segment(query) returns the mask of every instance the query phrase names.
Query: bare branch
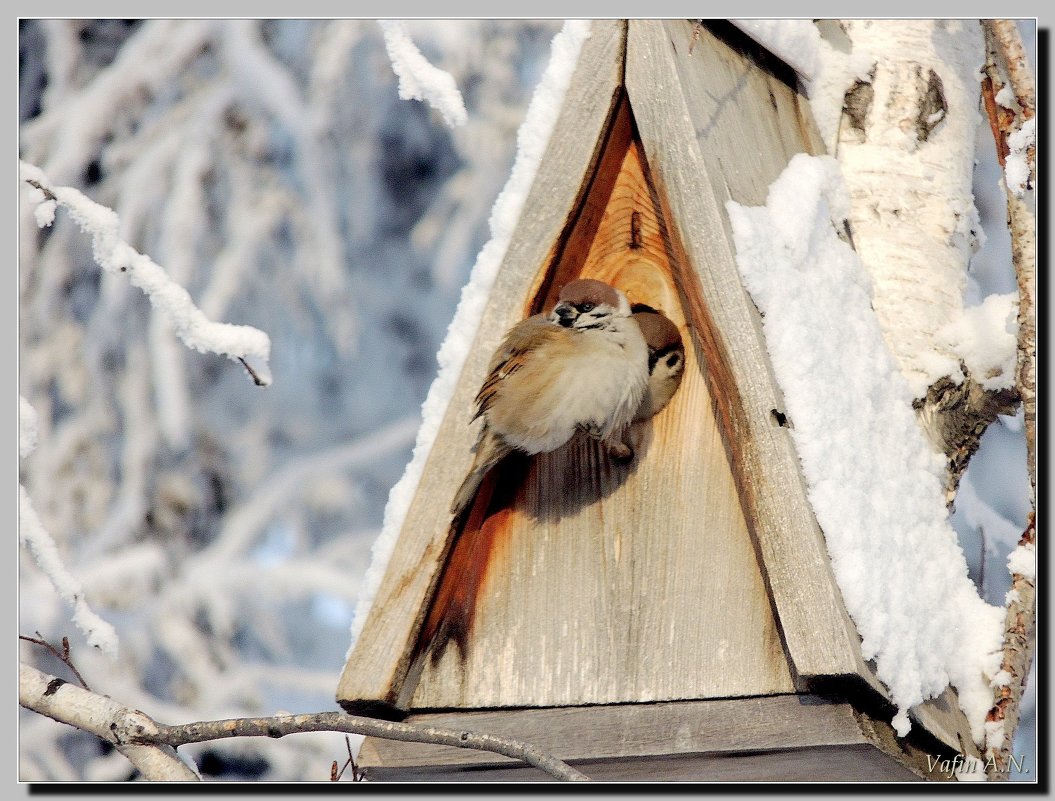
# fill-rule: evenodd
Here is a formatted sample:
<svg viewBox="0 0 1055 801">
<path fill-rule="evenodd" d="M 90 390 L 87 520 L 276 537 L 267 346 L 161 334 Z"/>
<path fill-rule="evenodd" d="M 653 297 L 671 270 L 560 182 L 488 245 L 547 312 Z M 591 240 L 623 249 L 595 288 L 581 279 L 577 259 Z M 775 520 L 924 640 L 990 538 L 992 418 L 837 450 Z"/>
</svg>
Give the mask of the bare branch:
<svg viewBox="0 0 1055 801">
<path fill-rule="evenodd" d="M 350 739 L 346 734 L 345 739 L 348 755 L 346 762 L 338 772 L 338 764 L 336 760 L 332 762 L 331 775 L 331 781 L 339 781 L 348 767 L 351 767 L 351 781 L 356 782 L 363 781 L 365 777 L 355 760 L 350 743 Z"/>
<path fill-rule="evenodd" d="M 23 635 L 19 635 L 19 639 L 44 647 L 66 665 L 73 673 L 83 688 L 90 691 L 89 687 L 72 661 L 70 654 L 69 639 L 65 635 L 62 639 L 62 651 L 60 652 L 57 648 L 47 641 L 39 631 L 36 631 L 37 639 Z"/>
<path fill-rule="evenodd" d="M 48 188 L 43 185 L 38 181 L 34 179 L 27 179 L 26 182 L 42 192 L 47 200 L 56 201 L 59 200 L 54 193 Z"/>
<path fill-rule="evenodd" d="M 264 718 L 243 718 L 214 721 L 206 721 L 170 726 L 150 721 L 151 727 L 134 726 L 121 732 L 122 739 L 127 742 L 179 745 L 236 737 L 264 736 L 278 738 L 291 734 L 322 731 L 335 731 L 403 741 L 419 742 L 488 751 L 523 761 L 558 779 L 566 781 L 585 781 L 587 777 L 565 763 L 527 743 L 509 738 L 462 730 L 385 721 L 349 715 L 341 712 L 325 712 L 312 714 L 286 715 Z"/>
<path fill-rule="evenodd" d="M 19 674 L 19 703 L 23 707 L 90 733 L 111 744 L 134 765 L 146 779 L 157 781 L 197 781 L 198 777 L 176 754 L 172 747 L 161 744 L 131 744 L 117 737 L 114 732 L 130 729 L 156 730 L 156 724 L 141 712 L 129 709 L 104 696 L 86 690 L 21 663 Z"/>
<path fill-rule="evenodd" d="M 244 357 L 238 355 L 237 359 L 243 366 L 253 381 L 256 386 L 267 386 L 268 382 L 264 381 L 260 376 L 250 365 Z"/>
<path fill-rule="evenodd" d="M 556 758 L 527 743 L 508 738 L 469 731 L 391 722 L 352 716 L 338 712 L 207 721 L 171 726 L 158 723 L 141 711 L 126 708 L 108 698 L 77 687 L 26 665 L 20 665 L 20 704 L 24 707 L 93 734 L 112 744 L 135 765 L 146 778 L 154 780 L 196 780 L 197 776 L 177 757 L 173 749 L 181 745 L 237 737 L 265 736 L 275 738 L 306 732 L 333 731 L 405 741 L 429 743 L 494 752 L 529 764 L 557 779 L 565 781 L 587 781 L 588 777 Z"/>
</svg>

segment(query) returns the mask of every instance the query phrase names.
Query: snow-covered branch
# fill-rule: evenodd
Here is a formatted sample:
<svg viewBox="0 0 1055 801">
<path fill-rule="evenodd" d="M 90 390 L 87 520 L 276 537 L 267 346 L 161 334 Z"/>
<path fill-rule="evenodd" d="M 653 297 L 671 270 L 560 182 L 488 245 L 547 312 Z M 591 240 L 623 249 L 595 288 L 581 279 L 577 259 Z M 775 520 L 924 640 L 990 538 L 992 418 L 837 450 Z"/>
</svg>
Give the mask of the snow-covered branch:
<svg viewBox="0 0 1055 801">
<path fill-rule="evenodd" d="M 386 48 L 394 71 L 399 80 L 398 90 L 400 98 L 426 101 L 432 107 L 441 113 L 448 126 L 453 127 L 466 124 L 467 114 L 464 101 L 452 76 L 428 62 L 411 40 L 402 21 L 382 20 L 378 23 L 383 31 Z"/>
<path fill-rule="evenodd" d="M 226 356 L 243 364 L 256 384 L 264 386 L 270 383 L 269 361 L 270 339 L 265 333 L 253 327 L 212 322 L 196 307 L 185 289 L 172 281 L 163 268 L 122 240 L 119 235 L 120 220 L 112 210 L 94 202 L 72 187 L 54 186 L 39 167 L 20 161 L 20 177 L 38 191 L 36 211 L 37 221 L 42 227 L 52 223 L 56 206 L 65 207 L 82 230 L 91 236 L 94 257 L 98 264 L 110 272 L 127 273 L 132 284 L 142 289 L 148 296 L 153 306 L 169 320 L 180 339 L 189 347 L 200 352 L 211 352 Z"/>
<path fill-rule="evenodd" d="M 1035 173 L 1035 145 L 1032 141 L 1036 100 L 1034 83 L 1016 25 L 1009 20 L 988 20 L 983 22 L 987 47 L 985 67 L 987 87 L 995 96 L 986 105 L 999 154 L 1005 141 L 1009 149 L 1004 166 L 1011 250 L 1019 291 L 1016 385 L 1023 403 L 1028 471 L 1035 511 L 1036 492 L 1036 219 L 1026 194 Z M 1003 653 L 998 681 L 993 681 L 994 702 L 986 718 L 986 754 L 992 766 L 991 777 L 1007 780 L 1013 738 L 1021 712 L 1021 704 L 1036 645 L 1036 520 L 1034 511 L 1016 549 L 1007 557 L 1013 585 L 1007 595 Z M 997 105 L 1005 94 L 1000 66 L 1005 69 L 1021 114 L 1000 114 Z M 1010 109 L 1011 103 L 999 103 Z"/>
<path fill-rule="evenodd" d="M 118 637 L 113 627 L 94 612 L 87 603 L 80 581 L 72 575 L 64 565 L 55 542 L 40 520 L 25 488 L 19 484 L 19 542 L 31 551 L 38 565 L 50 581 L 55 590 L 73 609 L 73 621 L 84 634 L 89 645 L 99 648 L 111 657 L 116 657 L 118 649 Z M 36 413 L 20 395 L 19 427 L 20 431 L 19 444 L 20 457 L 26 458 L 35 447 L 37 438 Z"/>
</svg>

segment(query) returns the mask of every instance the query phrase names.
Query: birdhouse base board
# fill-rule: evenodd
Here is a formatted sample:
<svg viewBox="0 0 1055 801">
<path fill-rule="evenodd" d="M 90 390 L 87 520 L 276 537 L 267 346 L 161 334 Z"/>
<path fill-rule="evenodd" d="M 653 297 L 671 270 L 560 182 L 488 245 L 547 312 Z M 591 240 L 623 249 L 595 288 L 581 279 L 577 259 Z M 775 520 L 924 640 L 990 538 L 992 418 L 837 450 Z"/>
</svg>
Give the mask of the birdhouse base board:
<svg viewBox="0 0 1055 801">
<path fill-rule="evenodd" d="M 930 753 L 916 741 L 895 739 L 885 723 L 865 717 L 851 705 L 806 693 L 748 698 L 601 706 L 419 713 L 409 716 L 406 722 L 504 736 L 527 742 L 573 765 L 592 779 L 614 781 L 909 781 L 952 779 L 939 769 L 952 756 L 936 748 Z M 495 753 L 444 746 L 366 738 L 358 759 L 369 778 L 380 781 L 545 781 L 553 778 L 533 767 Z"/>
</svg>

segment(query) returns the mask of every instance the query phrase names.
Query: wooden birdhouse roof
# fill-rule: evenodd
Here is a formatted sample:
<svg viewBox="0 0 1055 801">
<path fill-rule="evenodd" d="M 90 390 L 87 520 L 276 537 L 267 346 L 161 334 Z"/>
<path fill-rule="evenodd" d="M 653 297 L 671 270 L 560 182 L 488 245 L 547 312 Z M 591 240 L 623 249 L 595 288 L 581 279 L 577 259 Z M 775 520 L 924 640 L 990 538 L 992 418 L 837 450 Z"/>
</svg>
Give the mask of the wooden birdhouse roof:
<svg viewBox="0 0 1055 801">
<path fill-rule="evenodd" d="M 725 201 L 762 205 L 768 187 L 795 154 L 824 152 L 790 68 L 729 27 L 676 21 L 595 21 L 490 296 L 474 343 L 442 422 L 374 603 L 341 677 L 336 698 L 348 711 L 389 716 L 488 715 L 488 726 L 503 728 L 494 710 L 520 710 L 554 738 L 573 709 L 594 720 L 598 705 L 666 705 L 670 717 L 727 714 L 774 725 L 758 748 L 875 744 L 883 737 L 860 734 L 857 710 L 884 710 L 885 691 L 861 656 L 860 638 L 846 611 L 806 490 L 755 308 L 740 282 Z M 510 459 L 487 477 L 466 520 L 451 522 L 450 500 L 473 460 L 473 401 L 501 335 L 524 317 L 551 308 L 560 287 L 577 276 L 602 279 L 622 289 L 632 301 L 659 309 L 678 326 L 687 350 L 684 380 L 667 409 L 631 430 L 636 456 L 629 465 L 615 463 L 584 437 L 539 457 Z M 959 751 L 967 727 L 951 692 L 916 709 L 916 718 L 935 742 Z M 429 751 L 410 760 L 389 754 L 387 764 L 426 764 Z M 595 747 L 599 759 L 617 756 L 611 743 Z M 850 697 L 867 699 L 833 711 L 827 705 Z"/>
</svg>

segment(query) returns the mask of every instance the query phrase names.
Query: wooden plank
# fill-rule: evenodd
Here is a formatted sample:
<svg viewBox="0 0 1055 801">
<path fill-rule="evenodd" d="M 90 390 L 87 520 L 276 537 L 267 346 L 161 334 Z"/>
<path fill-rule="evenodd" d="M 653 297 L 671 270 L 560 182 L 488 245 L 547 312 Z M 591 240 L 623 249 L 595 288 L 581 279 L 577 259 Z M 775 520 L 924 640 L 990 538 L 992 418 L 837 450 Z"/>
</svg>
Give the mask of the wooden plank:
<svg viewBox="0 0 1055 801">
<path fill-rule="evenodd" d="M 779 175 L 780 159 L 755 157 L 772 146 L 760 129 L 742 128 L 734 152 L 723 151 L 731 142 L 707 139 L 719 127 L 713 124 L 717 106 L 744 108 L 775 102 L 799 103 L 790 87 L 767 80 L 764 93 L 751 88 L 751 73 L 691 97 L 683 92 L 683 82 L 693 86 L 716 75 L 737 76 L 737 70 L 719 71 L 702 54 L 715 53 L 734 61 L 740 57 L 704 28 L 691 56 L 692 27 L 688 22 L 631 20 L 628 35 L 626 85 L 659 196 L 668 203 L 664 216 L 673 223 L 671 239 L 690 269 L 683 282 L 694 316 L 711 321 L 700 333 L 712 375 L 725 393 L 717 392 L 719 413 L 733 457 L 739 486 L 789 655 L 800 677 L 866 673 L 860 655 L 858 635 L 845 610 L 833 577 L 822 534 L 809 504 L 789 431 L 781 426 L 775 413 L 786 410 L 770 367 L 758 315 L 740 282 L 724 201 L 731 195 L 726 182 L 733 180 L 742 199 L 748 196 L 745 186 L 766 187 Z M 737 173 L 716 171 L 715 160 L 738 164 Z M 703 75 L 692 83 L 682 75 Z"/>
<path fill-rule="evenodd" d="M 688 347 L 683 382 L 669 407 L 631 432 L 637 456 L 629 466 L 614 465 L 592 442 L 580 441 L 534 459 L 510 503 L 493 507 L 483 525 L 487 540 L 482 569 L 444 574 L 452 592 L 479 578 L 481 585 L 473 590 L 472 624 L 454 649 L 431 643 L 422 653 L 418 686 L 411 705 L 414 709 L 573 705 L 755 695 L 793 691 L 794 687 L 713 408 L 702 350 Z M 625 105 L 614 124 L 584 208 L 554 266 L 541 272 L 530 311 L 552 305 L 558 287 L 578 276 L 602 279 L 624 290 L 630 298 L 663 310 L 690 340 L 694 325 L 682 308 L 667 245 L 667 235 Z M 458 547 L 465 546 L 477 534 L 466 530 Z"/>
<path fill-rule="evenodd" d="M 802 781 L 950 779 L 939 770 L 940 760 L 952 757 L 951 752 L 927 751 L 916 739 L 897 740 L 888 726 L 868 720 L 847 703 L 835 702 L 810 694 L 758 698 L 590 707 L 415 714 L 409 719 L 417 724 L 442 726 L 519 738 L 571 763 L 593 778 L 612 780 Z M 540 772 L 500 755 L 454 748 L 366 738 L 358 760 L 373 778 L 400 780 L 521 781 L 547 780 Z"/>
<path fill-rule="evenodd" d="M 414 713 L 408 722 L 461 729 L 522 739 L 564 760 L 577 760 L 701 753 L 728 753 L 867 743 L 850 704 L 829 702 L 817 696 L 781 695 L 751 698 L 577 707 L 425 713 Z M 367 738 L 359 759 L 364 766 L 406 767 L 441 764 L 475 766 L 516 762 L 501 755 L 443 746 Z"/>
<path fill-rule="evenodd" d="M 574 763 L 574 767 L 595 781 L 618 782 L 916 782 L 923 780 L 888 756 L 868 745 L 803 748 L 775 752 L 719 755 L 681 755 L 658 758 L 636 757 L 600 761 L 590 760 Z M 429 782 L 543 782 L 556 780 L 527 765 L 475 767 L 470 769 L 450 766 L 410 768 L 373 767 L 365 771 L 371 781 Z"/>
<path fill-rule="evenodd" d="M 398 706 L 418 631 L 448 545 L 449 517 L 446 512 L 455 490 L 471 463 L 472 430 L 469 425 L 475 394 L 483 380 L 489 358 L 504 332 L 522 317 L 520 300 L 527 296 L 539 265 L 548 263 L 582 195 L 621 88 L 625 43 L 625 23 L 617 20 L 594 21 L 568 89 L 556 127 L 570 134 L 550 139 L 485 310 L 481 325 L 441 426 L 384 577 L 361 634 L 347 661 L 337 689 L 337 700 L 347 709 L 374 710 Z"/>
</svg>

